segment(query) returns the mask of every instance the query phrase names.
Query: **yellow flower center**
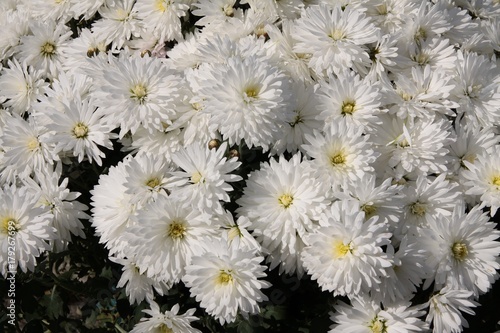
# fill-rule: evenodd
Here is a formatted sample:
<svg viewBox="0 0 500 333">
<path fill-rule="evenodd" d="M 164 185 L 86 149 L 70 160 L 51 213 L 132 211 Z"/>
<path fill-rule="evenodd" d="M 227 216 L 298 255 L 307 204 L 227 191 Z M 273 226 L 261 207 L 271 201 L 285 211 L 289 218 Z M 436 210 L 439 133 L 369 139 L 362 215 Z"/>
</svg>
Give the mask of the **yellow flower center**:
<svg viewBox="0 0 500 333">
<path fill-rule="evenodd" d="M 293 198 L 291 195 L 287 194 L 282 194 L 278 199 L 279 204 L 281 204 L 284 208 L 288 208 L 293 202 Z"/>
<path fill-rule="evenodd" d="M 387 5 L 384 3 L 385 4 L 376 5 L 375 8 L 377 11 L 379 15 L 387 15 L 388 13 Z"/>
<path fill-rule="evenodd" d="M 169 225 L 168 236 L 174 239 L 182 239 L 185 237 L 187 228 L 186 227 L 183 222 L 178 221 L 174 221 Z"/>
<path fill-rule="evenodd" d="M 238 226 L 236 225 L 229 227 L 229 229 L 228 236 L 230 241 L 238 237 L 242 237 L 243 236 Z"/>
<path fill-rule="evenodd" d="M 191 177 L 191 182 L 194 184 L 196 184 L 200 182 L 203 178 L 203 177 L 199 171 L 197 171 L 193 173 Z"/>
<path fill-rule="evenodd" d="M 231 270 L 221 270 L 217 279 L 218 284 L 225 285 L 229 284 L 233 282 L 233 277 L 231 273 Z"/>
<path fill-rule="evenodd" d="M 351 101 L 344 101 L 341 108 L 341 114 L 345 116 L 346 115 L 352 115 L 352 114 L 355 110 L 355 102 Z"/>
<path fill-rule="evenodd" d="M 141 104 L 143 104 L 145 101 L 148 93 L 146 87 L 142 84 L 137 84 L 130 89 L 131 97 L 131 98 L 135 99 Z"/>
<path fill-rule="evenodd" d="M 31 138 L 33 139 L 29 140 L 27 145 L 29 150 L 32 151 L 33 151 L 39 148 L 40 146 L 40 144 L 37 138 Z"/>
<path fill-rule="evenodd" d="M 414 203 L 410 205 L 410 212 L 415 215 L 420 216 L 421 216 L 425 215 L 426 211 L 426 205 L 417 201 L 417 202 Z"/>
<path fill-rule="evenodd" d="M 20 229 L 20 227 L 18 223 L 14 218 L 10 217 L 6 217 L 2 219 L 1 228 L 2 226 L 2 231 L 4 234 L 8 234 L 9 232 L 13 232 L 17 233 Z"/>
<path fill-rule="evenodd" d="M 46 57 L 50 57 L 55 54 L 56 50 L 56 45 L 50 42 L 46 42 L 43 46 L 42 44 L 41 51 L 42 55 Z"/>
<path fill-rule="evenodd" d="M 387 333 L 387 327 L 384 319 L 382 319 L 377 316 L 377 317 L 374 318 L 370 326 L 369 327 L 373 333 Z"/>
<path fill-rule="evenodd" d="M 424 40 L 427 38 L 427 33 L 425 29 L 421 27 L 420 27 L 415 34 L 414 39 L 417 40 L 421 39 Z"/>
<path fill-rule="evenodd" d="M 365 212 L 365 217 L 368 218 L 375 214 L 376 210 L 377 212 L 377 207 L 373 205 L 365 204 L 361 206 L 361 210 Z"/>
<path fill-rule="evenodd" d="M 498 187 L 500 187 L 500 176 L 494 176 L 492 180 L 492 184 Z"/>
<path fill-rule="evenodd" d="M 159 327 L 160 333 L 173 333 L 173 330 L 164 324 L 162 323 Z"/>
<path fill-rule="evenodd" d="M 422 66 L 426 65 L 429 61 L 429 56 L 427 54 L 423 53 L 419 53 L 414 59 L 417 64 L 421 66 Z"/>
<path fill-rule="evenodd" d="M 333 40 L 336 41 L 343 39 L 345 36 L 344 32 L 340 29 L 336 29 L 332 31 L 328 36 L 329 37 Z"/>
<path fill-rule="evenodd" d="M 156 0 L 154 6 L 156 10 L 163 13 L 164 12 L 167 10 L 171 3 L 171 1 L 160 0 Z"/>
<path fill-rule="evenodd" d="M 232 17 L 234 16 L 234 12 L 233 7 L 227 4 L 222 8 L 222 10 L 225 16 Z"/>
<path fill-rule="evenodd" d="M 452 247 L 452 251 L 454 258 L 460 261 L 463 261 L 468 255 L 468 248 L 466 244 L 464 243 L 459 242 L 455 242 Z"/>
<path fill-rule="evenodd" d="M 330 163 L 334 166 L 345 164 L 346 160 L 346 157 L 344 153 L 343 152 L 339 152 L 332 156 L 330 156 Z"/>
<path fill-rule="evenodd" d="M 245 89 L 243 98 L 246 103 L 248 103 L 254 100 L 258 97 L 259 92 L 260 92 L 258 87 L 254 86 L 250 86 Z"/>
<path fill-rule="evenodd" d="M 160 185 L 161 182 L 159 178 L 156 177 L 154 178 L 149 179 L 146 183 L 147 186 L 153 189 Z"/>
<path fill-rule="evenodd" d="M 351 243 L 345 244 L 341 241 L 336 241 L 334 244 L 333 248 L 333 252 L 334 258 L 338 259 L 343 258 L 349 253 L 351 253 L 352 249 Z"/>
<path fill-rule="evenodd" d="M 87 137 L 89 130 L 88 126 L 80 122 L 78 123 L 77 123 L 73 129 L 73 133 L 76 138 L 83 138 Z"/>
</svg>

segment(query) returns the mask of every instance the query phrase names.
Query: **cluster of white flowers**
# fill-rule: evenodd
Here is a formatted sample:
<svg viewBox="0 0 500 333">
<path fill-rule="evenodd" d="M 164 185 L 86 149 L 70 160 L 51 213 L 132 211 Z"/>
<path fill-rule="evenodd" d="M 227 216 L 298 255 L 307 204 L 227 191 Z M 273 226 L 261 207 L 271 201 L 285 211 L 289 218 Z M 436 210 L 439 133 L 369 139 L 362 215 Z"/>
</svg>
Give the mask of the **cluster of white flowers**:
<svg viewBox="0 0 500 333">
<path fill-rule="evenodd" d="M 132 303 L 148 301 L 150 318 L 137 325 L 133 332 L 197 332 L 190 325 L 195 310 L 178 316 L 179 305 L 162 314 L 154 297 L 165 294 L 175 283 L 184 283 L 201 307 L 222 324 L 259 312 L 259 303 L 266 301 L 266 271 L 278 268 L 280 274 L 309 275 L 322 290 L 349 297 L 350 304 L 338 303 L 331 312 L 332 332 L 460 332 L 467 324 L 461 312 L 472 313 L 479 296 L 487 292 L 499 276 L 500 232 L 491 220 L 500 206 L 500 36 L 500 2 L 492 0 L 337 0 L 268 0 L 7 0 L 0 2 L 0 104 L 0 231 L 2 275 L 7 272 L 7 225 L 14 221 L 17 244 L 16 263 L 22 271 L 32 270 L 40 253 L 65 249 L 72 235 L 84 237 L 82 219 L 89 219 L 114 262 L 124 265 L 119 287 L 124 287 Z M 107 171 L 90 192 L 92 217 L 62 176 L 63 167 L 87 161 L 102 166 L 113 143 L 119 143 L 128 156 Z M 259 148 L 269 158 L 245 175 L 245 152 Z M 426 304 L 412 304 L 416 292 L 431 287 L 433 295 Z"/>
</svg>

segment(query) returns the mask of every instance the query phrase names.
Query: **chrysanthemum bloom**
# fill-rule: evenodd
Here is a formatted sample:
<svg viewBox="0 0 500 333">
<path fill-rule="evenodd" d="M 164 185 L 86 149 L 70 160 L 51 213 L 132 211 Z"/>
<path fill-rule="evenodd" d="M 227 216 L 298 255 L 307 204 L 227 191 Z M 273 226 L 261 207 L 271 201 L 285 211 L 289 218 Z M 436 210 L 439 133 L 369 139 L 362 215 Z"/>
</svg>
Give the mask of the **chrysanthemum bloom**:
<svg viewBox="0 0 500 333">
<path fill-rule="evenodd" d="M 326 194 L 329 190 L 328 186 L 319 182 L 308 168 L 307 163 L 301 163 L 301 154 L 297 153 L 288 161 L 281 155 L 278 161 L 270 159 L 269 163 L 262 163 L 259 170 L 250 173 L 242 197 L 236 202 L 241 206 L 237 210 L 238 214 L 249 219 L 251 223 L 249 228 L 257 238 L 263 247 L 271 252 L 270 260 L 272 269 L 280 265 L 280 272 L 303 274 L 303 268 L 300 262 L 300 252 L 303 246 L 303 237 L 317 228 L 320 214 L 325 210 L 330 201 Z"/>
<path fill-rule="evenodd" d="M 3 168 L 0 177 L 3 181 L 13 182 L 16 177 L 21 179 L 29 177 L 33 171 L 45 172 L 53 163 L 59 159 L 54 152 L 52 147 L 44 141 L 44 137 L 47 135 L 47 131 L 39 126 L 37 124 L 33 117 L 29 117 L 27 121 L 16 114 L 10 117 L 5 117 L 5 126 L 3 130 L 3 134 L 0 138 L 1 145 L 4 153 L 0 162 L 0 169 Z"/>
<path fill-rule="evenodd" d="M 38 197 L 29 192 L 26 187 L 6 186 L 0 189 L 0 244 L 1 248 L 0 267 L 2 275 L 6 277 L 8 272 L 16 272 L 18 267 L 24 272 L 30 271 L 34 271 L 36 263 L 36 258 L 40 256 L 44 251 L 50 250 L 49 241 L 56 239 L 55 231 L 51 224 L 53 216 L 48 207 L 35 207 Z"/>
<path fill-rule="evenodd" d="M 425 41 L 436 37 L 440 37 L 440 35 L 448 31 L 453 27 L 447 14 L 441 7 L 433 3 L 421 2 L 419 8 L 411 14 L 411 15 L 406 21 L 404 32 L 405 39 L 404 40 L 407 45 L 416 44 L 420 44 Z"/>
<path fill-rule="evenodd" d="M 201 87 L 199 92 L 202 97 L 206 98 L 204 111 L 212 115 L 210 129 L 220 131 L 224 139 L 229 141 L 229 145 L 238 144 L 243 140 L 249 147 L 262 146 L 266 152 L 269 147 L 281 134 L 280 127 L 289 122 L 292 115 L 289 109 L 291 105 L 291 89 L 289 85 L 289 79 L 276 67 L 271 66 L 268 62 L 262 61 L 255 57 L 250 57 L 245 59 L 235 58 L 229 58 L 226 65 L 214 66 L 210 72 L 211 76 L 203 77 L 200 83 Z"/>
<path fill-rule="evenodd" d="M 137 11 L 137 16 L 141 21 L 145 29 L 150 31 L 159 39 L 159 43 L 163 43 L 172 40 L 182 40 L 183 38 L 181 30 L 181 17 L 184 17 L 189 7 L 185 2 L 177 0 L 138 0 L 133 8 Z"/>
<path fill-rule="evenodd" d="M 214 242 L 208 251 L 192 257 L 191 264 L 186 267 L 186 273 L 182 280 L 190 290 L 191 296 L 195 298 L 206 311 L 217 319 L 221 324 L 234 322 L 238 313 L 247 318 L 249 314 L 259 313 L 258 303 L 268 299 L 260 290 L 271 286 L 269 282 L 259 279 L 266 276 L 266 266 L 260 264 L 264 258 L 255 255 L 253 251 L 245 251 L 241 249 L 229 248 L 226 242 Z"/>
<path fill-rule="evenodd" d="M 329 76 L 328 81 L 321 81 L 318 93 L 318 110 L 321 111 L 318 119 L 324 121 L 324 128 L 329 127 L 331 123 L 338 122 L 342 119 L 349 123 L 353 123 L 356 127 L 371 126 L 369 125 L 377 121 L 377 115 L 380 111 L 379 107 L 381 104 L 382 95 L 375 85 L 363 80 L 352 72 L 343 71 L 336 76 Z"/>
<path fill-rule="evenodd" d="M 365 221 L 364 213 L 357 211 L 355 206 L 345 203 L 335 202 L 322 218 L 327 226 L 321 227 L 312 233 L 305 236 L 305 243 L 307 244 L 302 253 L 303 264 L 307 271 L 323 290 L 327 290 L 337 295 L 346 295 L 350 297 L 378 290 L 381 281 L 380 277 L 387 275 L 386 269 L 392 266 L 392 259 L 383 251 L 382 246 L 390 246 L 391 233 L 388 232 L 388 225 L 386 221 L 381 221 L 375 216 Z"/>
<path fill-rule="evenodd" d="M 44 113 L 38 116 L 49 118 L 46 127 L 50 133 L 45 140 L 48 144 L 54 145 L 54 153 L 69 153 L 77 158 L 78 162 L 82 162 L 85 157 L 91 164 L 94 160 L 98 165 L 102 165 L 102 158 L 106 157 L 100 146 L 109 149 L 114 148 L 111 141 L 117 134 L 111 133 L 112 127 L 104 123 L 103 116 L 88 99 L 81 100 L 76 95 L 73 100 L 61 101 L 63 112 L 54 109 L 44 110 Z"/>
<path fill-rule="evenodd" d="M 441 118 L 429 118 L 415 119 L 413 124 L 398 117 L 385 114 L 380 116 L 381 124 L 376 124 L 370 132 L 370 138 L 373 143 L 376 150 L 381 155 L 375 164 L 376 170 L 380 172 L 389 168 L 395 168 L 396 174 L 400 175 L 412 172 L 420 174 L 439 173 L 445 172 L 450 159 L 447 155 L 448 151 L 447 146 L 454 141 L 452 134 L 450 122 Z"/>
<path fill-rule="evenodd" d="M 227 147 L 227 143 L 223 143 L 218 149 L 211 149 L 207 146 L 201 146 L 198 144 L 191 145 L 186 148 L 174 153 L 172 157 L 173 162 L 183 170 L 171 172 L 172 178 L 172 186 L 177 186 L 176 191 L 177 195 L 197 206 L 201 210 L 215 211 L 222 214 L 222 208 L 221 201 L 230 202 L 229 192 L 234 188 L 228 183 L 238 181 L 242 179 L 239 175 L 231 174 L 231 172 L 238 168 L 241 164 L 236 157 L 229 159 L 224 157 Z"/>
<path fill-rule="evenodd" d="M 193 2 L 194 9 L 192 10 L 192 14 L 201 18 L 196 21 L 196 25 L 199 26 L 216 25 L 226 21 L 230 20 L 235 17 L 241 19 L 243 15 L 243 12 L 241 8 L 234 8 L 237 0 L 210 0 L 206 1 L 201 1 Z"/>
<path fill-rule="evenodd" d="M 154 130 L 162 131 L 170 123 L 170 119 L 175 113 L 174 108 L 174 100 L 178 97 L 177 92 L 180 78 L 175 75 L 157 58 L 135 56 L 130 58 L 125 56 L 116 60 L 112 60 L 112 64 L 96 79 L 96 85 L 93 95 L 96 104 L 104 115 L 107 121 L 112 125 L 120 128 L 120 139 L 129 131 L 133 134 L 141 127 L 145 127 L 150 133 Z M 121 112 L 115 112 L 118 108 Z"/>
<path fill-rule="evenodd" d="M 405 29 L 407 21 L 411 19 L 416 9 L 416 4 L 410 0 L 368 0 L 361 5 L 365 12 L 365 14 L 371 18 L 376 26 L 380 28 L 383 35 L 395 34 Z"/>
<path fill-rule="evenodd" d="M 156 156 L 163 156 L 167 161 L 171 161 L 172 154 L 180 149 L 183 143 L 182 138 L 182 133 L 180 129 L 171 130 L 169 125 L 162 130 L 153 129 L 151 132 L 141 126 L 131 137 L 125 136 L 122 141 L 124 145 L 124 150 L 128 151 L 129 149 L 134 154 L 150 154 Z M 131 139 L 131 142 L 127 144 L 124 142 Z"/>
<path fill-rule="evenodd" d="M 483 153 L 477 157 L 473 164 L 466 160 L 463 161 L 468 170 L 464 170 L 462 174 L 466 180 L 465 185 L 467 189 L 466 194 L 468 194 L 480 196 L 481 206 L 484 207 L 490 207 L 491 215 L 495 215 L 496 211 L 500 206 L 500 145 L 495 145 L 491 150 Z"/>
<path fill-rule="evenodd" d="M 77 72 L 80 73 L 85 73 L 85 71 L 82 67 L 87 68 L 87 73 L 92 70 L 88 68 L 90 66 L 87 60 L 93 57 L 104 57 L 108 51 L 103 39 L 89 29 L 85 28 L 80 31 L 79 37 L 69 40 L 67 44 L 61 47 L 62 59 L 62 67 L 66 72 L 73 73 Z"/>
<path fill-rule="evenodd" d="M 334 187 L 345 184 L 351 181 L 357 181 L 367 172 L 371 172 L 375 169 L 370 165 L 375 161 L 376 155 L 372 148 L 367 135 L 363 135 L 363 129 L 352 124 L 344 122 L 333 122 L 325 130 L 323 134 L 315 129 L 313 135 L 305 134 L 306 144 L 301 146 L 308 156 L 314 158 L 314 163 L 311 163 L 311 167 L 317 172 L 317 177 Z"/>
<path fill-rule="evenodd" d="M 26 11 L 14 11 L 1 8 L 0 11 L 0 23 L 3 27 L 2 38 L 0 41 L 0 60 L 3 62 L 17 52 L 18 52 L 18 47 L 21 41 L 21 36 L 29 35 L 29 23 L 31 19 L 30 13 Z M 7 2 L 2 2 L 3 4 Z"/>
<path fill-rule="evenodd" d="M 385 35 L 379 34 L 377 42 L 368 45 L 371 64 L 368 69 L 365 80 L 372 82 L 376 82 L 380 79 L 385 79 L 389 71 L 392 71 L 396 64 L 396 60 L 398 56 L 396 44 L 398 39 L 397 39 L 396 35 Z M 402 1 L 396 0 L 389 0 L 399 3 Z"/>
<path fill-rule="evenodd" d="M 34 18 L 35 18 L 45 22 L 54 21 L 64 23 L 68 22 L 72 18 L 73 14 L 71 10 L 71 0 L 59 0 L 55 1 L 51 0 L 33 0 L 29 2 L 32 7 L 37 9 L 32 11 Z"/>
<path fill-rule="evenodd" d="M 21 115 L 28 111 L 39 96 L 43 94 L 48 86 L 48 84 L 44 82 L 43 73 L 41 70 L 34 70 L 32 66 L 27 66 L 26 62 L 20 63 L 14 58 L 12 61 L 8 60 L 8 67 L 3 68 L 0 77 L 0 100 L 4 106 L 9 108 L 13 112 Z"/>
<path fill-rule="evenodd" d="M 298 82 L 293 87 L 296 99 L 295 107 L 293 109 L 293 117 L 291 121 L 283 126 L 283 135 L 276 140 L 271 150 L 273 154 L 278 155 L 282 154 L 285 150 L 290 153 L 295 153 L 299 150 L 304 152 L 302 145 L 306 142 L 305 137 L 306 134 L 311 135 L 313 134 L 314 129 L 322 128 L 324 123 L 320 120 L 318 118 L 320 112 L 317 107 L 318 101 L 316 91 L 317 86 L 313 86 L 307 83 Z"/>
<path fill-rule="evenodd" d="M 426 322 L 433 325 L 433 333 L 455 333 L 462 332 L 464 327 L 468 327 L 468 324 L 462 313 L 463 312 L 473 316 L 475 313 L 471 308 L 475 307 L 479 304 L 469 299 L 474 295 L 471 291 L 463 290 L 458 290 L 450 288 L 444 288 L 432 297 L 425 305 L 429 305 L 429 311 L 426 318 Z"/>
<path fill-rule="evenodd" d="M 427 264 L 431 271 L 435 273 L 434 281 L 436 290 L 447 285 L 453 289 L 468 290 L 473 292 L 476 297 L 488 291 L 499 275 L 497 271 L 500 267 L 497 259 L 500 253 L 500 244 L 497 240 L 500 236 L 500 231 L 495 229 L 495 223 L 489 221 L 487 214 L 482 212 L 479 206 L 475 206 L 469 213 L 465 214 L 462 207 L 458 206 L 450 217 L 436 216 L 429 226 L 429 231 L 423 231 L 421 247 L 428 252 Z"/>
<path fill-rule="evenodd" d="M 61 70 L 61 63 L 62 59 L 61 50 L 71 36 L 71 31 L 68 27 L 61 23 L 56 25 L 53 21 L 43 22 L 35 21 L 30 25 L 30 29 L 34 34 L 21 37 L 20 54 L 19 60 L 30 65 L 36 70 L 40 70 L 50 79 L 56 78 Z"/>
<path fill-rule="evenodd" d="M 155 291 L 162 296 L 170 289 L 171 284 L 156 277 L 151 278 L 144 273 L 141 274 L 138 267 L 133 260 L 126 258 L 109 257 L 110 260 L 123 266 L 122 269 L 122 274 L 117 284 L 117 288 L 125 287 L 125 292 L 128 297 L 131 304 L 135 303 L 139 304 L 144 300 L 151 304 L 154 298 L 154 291 Z"/>
<path fill-rule="evenodd" d="M 147 276 L 152 277 L 156 276 L 171 283 L 177 283 L 185 273 L 185 266 L 190 263 L 192 256 L 200 254 L 207 239 L 215 234 L 216 226 L 210 224 L 210 215 L 197 210 L 193 203 L 162 195 L 142 208 L 136 210 L 135 224 L 127 228 L 124 238 L 129 246 L 124 251 L 124 255 L 128 257 L 135 257 L 136 264 L 139 268 L 140 273 L 146 272 Z"/>
<path fill-rule="evenodd" d="M 343 333 L 347 332 L 358 333 L 388 333 L 403 332 L 407 333 L 416 332 L 427 332 L 428 325 L 419 318 L 423 313 L 410 307 L 408 303 L 401 302 L 397 303 L 381 304 L 374 301 L 366 297 L 356 297 L 351 300 L 351 306 L 339 301 L 335 307 L 335 312 L 330 312 L 330 319 L 336 323 L 331 326 L 329 333 Z"/>
<path fill-rule="evenodd" d="M 448 39 L 438 38 L 432 38 L 434 39 L 429 39 L 423 42 L 419 45 L 414 44 L 410 44 L 405 52 L 400 52 L 401 61 L 400 62 L 402 66 L 407 60 L 407 65 L 411 67 L 406 69 L 407 73 L 413 67 L 424 67 L 429 66 L 433 70 L 439 69 L 448 74 L 452 73 L 455 66 L 456 58 L 456 51 L 454 45 L 450 44 Z"/>
<path fill-rule="evenodd" d="M 464 114 L 467 121 L 476 126 L 487 127 L 500 122 L 500 86 L 498 83 L 500 79 L 500 68 L 491 60 L 483 55 L 479 55 L 472 52 L 466 53 L 458 52 L 458 59 L 456 63 L 456 75 L 455 80 L 456 88 L 453 93 L 459 104 L 457 110 L 459 114 Z"/>
<path fill-rule="evenodd" d="M 99 40 L 103 40 L 106 45 L 111 44 L 113 49 L 118 50 L 122 48 L 126 41 L 132 38 L 132 36 L 139 37 L 142 29 L 142 23 L 138 18 L 138 13 L 134 6 L 135 0 L 117 0 L 115 1 L 107 1 L 105 5 L 99 8 L 98 12 L 100 13 L 101 18 L 93 23 L 92 30 L 97 36 Z"/>
<path fill-rule="evenodd" d="M 365 14 L 347 5 L 344 10 L 338 3 L 332 8 L 323 4 L 318 6 L 311 6 L 304 10 L 295 27 L 295 32 L 293 36 L 297 41 L 294 47 L 295 52 L 304 54 L 311 53 L 312 55 L 309 61 L 309 65 L 320 77 L 325 70 L 328 73 L 339 73 L 346 69 L 371 63 L 364 44 L 377 42 L 377 29 Z"/>
<path fill-rule="evenodd" d="M 150 302 L 150 310 L 143 310 L 144 313 L 148 314 L 151 318 L 142 318 L 140 322 L 134 326 L 133 330 L 129 333 L 200 333 L 202 332 L 192 327 L 190 323 L 199 319 L 193 315 L 196 309 L 189 309 L 185 314 L 178 314 L 180 308 L 178 304 L 174 305 L 169 311 L 161 312 L 158 304 L 154 302 Z"/>
<path fill-rule="evenodd" d="M 35 180 L 29 178 L 24 181 L 28 188 L 32 192 L 39 198 L 35 206 L 49 209 L 53 216 L 51 224 L 55 229 L 57 238 L 50 242 L 54 251 L 62 251 L 66 249 L 73 235 L 80 237 L 85 238 L 84 227 L 80 220 L 87 220 L 91 217 L 84 212 L 89 208 L 77 200 L 81 193 L 71 191 L 67 188 L 69 179 L 64 177 L 61 182 L 62 164 L 57 164 L 54 171 L 46 170 L 49 172 L 35 174 Z"/>
</svg>

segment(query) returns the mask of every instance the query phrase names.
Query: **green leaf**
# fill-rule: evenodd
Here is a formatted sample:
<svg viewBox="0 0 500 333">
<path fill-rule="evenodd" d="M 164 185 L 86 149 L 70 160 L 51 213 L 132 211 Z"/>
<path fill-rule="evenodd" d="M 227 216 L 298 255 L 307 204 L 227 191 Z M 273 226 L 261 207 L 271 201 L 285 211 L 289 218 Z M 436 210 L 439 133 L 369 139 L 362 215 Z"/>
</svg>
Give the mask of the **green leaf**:
<svg viewBox="0 0 500 333">
<path fill-rule="evenodd" d="M 40 305 L 45 308 L 46 315 L 51 319 L 57 319 L 63 315 L 63 302 L 59 294 L 59 292 L 54 289 L 49 294 L 45 294 L 40 301 Z"/>
</svg>

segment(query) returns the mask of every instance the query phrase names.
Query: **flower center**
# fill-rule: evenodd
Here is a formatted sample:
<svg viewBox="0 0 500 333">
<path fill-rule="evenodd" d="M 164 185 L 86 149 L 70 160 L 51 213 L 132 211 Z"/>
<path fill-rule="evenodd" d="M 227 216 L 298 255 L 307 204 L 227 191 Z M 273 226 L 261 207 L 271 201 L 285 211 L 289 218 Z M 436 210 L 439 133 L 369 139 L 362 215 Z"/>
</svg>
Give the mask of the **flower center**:
<svg viewBox="0 0 500 333">
<path fill-rule="evenodd" d="M 28 143 L 27 145 L 29 150 L 32 151 L 34 151 L 40 147 L 40 144 L 37 138 L 32 138 Z"/>
<path fill-rule="evenodd" d="M 77 138 L 83 138 L 87 137 L 89 129 L 86 125 L 80 122 L 76 124 L 76 125 L 73 129 L 73 135 Z"/>
<path fill-rule="evenodd" d="M 234 12 L 233 7 L 227 4 L 222 8 L 222 10 L 225 16 L 232 17 L 234 16 Z"/>
<path fill-rule="evenodd" d="M 365 204 L 361 206 L 361 210 L 365 212 L 365 217 L 367 218 L 372 216 L 377 210 L 376 206 L 367 204 Z"/>
<path fill-rule="evenodd" d="M 195 111 L 199 111 L 203 109 L 204 107 L 202 103 L 196 102 L 194 103 L 191 104 L 191 105 Z"/>
<path fill-rule="evenodd" d="M 345 116 L 346 115 L 352 115 L 352 114 L 355 110 L 355 102 L 351 101 L 344 101 L 341 108 L 341 114 Z"/>
<path fill-rule="evenodd" d="M 13 218 L 9 217 L 6 217 L 2 219 L 2 225 L 1 223 L 2 231 L 5 234 L 9 234 L 9 232 L 13 232 L 17 233 L 20 229 L 20 227 L 17 221 Z"/>
<path fill-rule="evenodd" d="M 254 86 L 250 86 L 245 89 L 243 98 L 246 103 L 248 103 L 258 98 L 259 90 L 259 88 Z"/>
<path fill-rule="evenodd" d="M 460 261 L 463 261 L 468 255 L 468 248 L 466 244 L 464 243 L 459 242 L 455 242 L 452 247 L 452 251 L 454 258 Z"/>
<path fill-rule="evenodd" d="M 294 119 L 293 122 L 289 123 L 289 124 L 293 129 L 297 124 L 302 123 L 303 123 L 303 120 L 301 114 L 300 115 L 299 111 L 294 111 L 296 114 Z"/>
<path fill-rule="evenodd" d="M 169 226 L 168 235 L 169 236 L 174 239 L 182 239 L 185 237 L 187 228 L 186 227 L 182 222 L 177 221 L 173 221 Z"/>
<path fill-rule="evenodd" d="M 423 66 L 429 63 L 429 56 L 427 54 L 423 53 L 419 53 L 415 58 L 415 63 L 416 61 L 418 65 Z"/>
<path fill-rule="evenodd" d="M 147 186 L 153 189 L 160 185 L 161 182 L 159 178 L 156 177 L 154 178 L 149 179 L 146 183 Z"/>
<path fill-rule="evenodd" d="M 41 51 L 42 55 L 46 57 L 50 57 L 55 54 L 56 50 L 56 46 L 52 43 L 50 42 L 46 42 L 43 46 L 42 44 Z"/>
<path fill-rule="evenodd" d="M 336 41 L 343 39 L 345 37 L 344 32 L 340 29 L 336 29 L 332 31 L 328 36 L 329 37 L 333 40 Z"/>
<path fill-rule="evenodd" d="M 158 11 L 162 12 L 162 13 L 166 11 L 170 5 L 171 3 L 170 1 L 160 0 L 156 0 L 155 3 L 155 9 Z"/>
<path fill-rule="evenodd" d="M 374 318 L 370 326 L 369 327 L 373 333 L 387 333 L 387 327 L 384 319 L 380 319 L 378 316 Z"/>
<path fill-rule="evenodd" d="M 415 34 L 414 39 L 417 40 L 421 40 L 419 39 L 425 40 L 427 38 L 427 34 L 426 30 L 422 27 L 419 27 L 419 28 Z"/>
<path fill-rule="evenodd" d="M 288 208 L 293 202 L 293 198 L 291 195 L 287 194 L 283 194 L 278 198 L 278 202 L 285 208 Z"/>
<path fill-rule="evenodd" d="M 231 270 L 221 270 L 217 279 L 217 282 L 222 285 L 226 285 L 232 283 L 233 281 L 233 277 L 231 273 Z"/>
<path fill-rule="evenodd" d="M 202 182 L 203 177 L 199 171 L 197 171 L 193 173 L 191 177 L 191 182 L 194 184 L 196 184 L 200 182 L 201 180 Z"/>
<path fill-rule="evenodd" d="M 330 157 L 330 163 L 334 166 L 345 164 L 346 160 L 346 158 L 343 152 L 338 152 L 338 153 Z"/>
<path fill-rule="evenodd" d="M 500 176 L 494 176 L 492 180 L 492 184 L 498 187 L 500 187 Z"/>
<path fill-rule="evenodd" d="M 162 323 L 159 327 L 160 333 L 173 333 L 173 330 L 164 324 Z"/>
<path fill-rule="evenodd" d="M 136 84 L 136 85 L 132 87 L 130 91 L 131 95 L 131 98 L 135 99 L 141 104 L 143 104 L 145 101 L 147 97 L 147 91 L 146 87 L 142 84 Z"/>
<path fill-rule="evenodd" d="M 341 241 L 337 241 L 334 243 L 333 250 L 333 254 L 336 259 L 342 258 L 346 256 L 349 253 L 351 253 L 352 249 L 351 243 L 345 244 Z"/>
<path fill-rule="evenodd" d="M 414 203 L 410 205 L 410 212 L 415 215 L 420 216 L 421 216 L 425 215 L 426 211 L 426 205 L 417 201 L 417 202 Z"/>
</svg>

